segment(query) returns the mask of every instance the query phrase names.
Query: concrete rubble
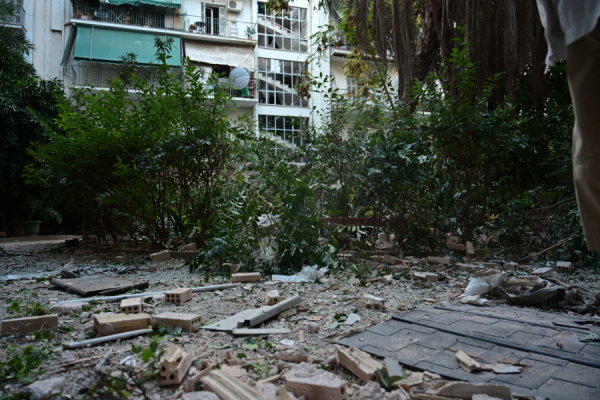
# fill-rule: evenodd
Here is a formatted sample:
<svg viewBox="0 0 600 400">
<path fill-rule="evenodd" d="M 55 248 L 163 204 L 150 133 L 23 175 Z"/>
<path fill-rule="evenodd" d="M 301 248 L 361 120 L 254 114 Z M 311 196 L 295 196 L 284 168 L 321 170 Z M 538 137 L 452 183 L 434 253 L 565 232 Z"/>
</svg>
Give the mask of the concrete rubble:
<svg viewBox="0 0 600 400">
<path fill-rule="evenodd" d="M 523 272 L 517 274 L 511 261 L 490 258 L 483 260 L 465 256 L 461 264 L 449 257 L 432 256 L 419 258 L 396 254 L 370 257 L 369 270 L 361 273 L 347 271 L 300 283 L 280 278 L 275 280 L 232 264 L 231 286 L 217 291 L 196 292 L 189 288 L 199 287 L 199 275 L 188 273 L 181 260 L 168 250 L 149 255 L 124 253 L 122 260 L 138 266 L 132 277 L 150 281 L 149 293 L 164 293 L 114 301 L 92 301 L 61 291 L 56 291 L 33 279 L 16 281 L 2 288 L 2 297 L 30 302 L 23 290 L 37 293 L 37 301 L 56 314 L 37 316 L 16 315 L 5 308 L 1 311 L 3 340 L 22 348 L 28 345 L 85 343 L 66 350 L 48 353 L 48 359 L 38 368 L 32 384 L 24 385 L 14 381 L 5 384 L 5 393 L 19 393 L 32 399 L 47 399 L 59 393 L 70 399 L 80 398 L 97 385 L 106 385 L 123 378 L 132 394 L 132 399 L 153 398 L 193 400 L 243 399 L 270 400 L 395 400 L 492 399 L 513 400 L 516 395 L 507 385 L 449 381 L 436 373 L 408 369 L 392 357 L 375 357 L 356 348 L 336 345 L 337 340 L 365 331 L 396 314 L 429 306 L 458 305 L 464 297 L 473 296 L 490 304 L 533 304 L 539 290 L 567 295 L 577 292 L 580 296 L 565 305 L 587 313 L 590 320 L 599 321 L 591 314 L 600 299 L 593 297 L 599 286 L 573 286 L 569 275 L 560 275 L 557 266 L 519 266 Z M 73 256 L 72 268 L 92 261 L 114 263 L 113 253 L 96 250 L 77 253 L 73 250 L 52 254 L 47 249 L 62 247 L 57 243 L 14 245 L 46 269 L 57 271 Z M 455 362 L 474 375 L 483 370 L 506 376 L 517 375 L 524 365 L 488 364 L 469 352 L 457 351 Z M 145 394 L 132 383 L 153 360 L 161 380 L 151 380 L 144 385 Z M 446 245 L 467 255 L 473 245 L 452 237 Z M 22 257 L 15 257 L 11 265 L 0 273 L 40 273 L 35 269 L 22 271 L 16 268 Z M 215 276 L 204 282 L 205 286 L 230 283 L 227 277 Z M 86 342 L 139 331 L 143 333 L 105 342 Z M 46 330 L 52 331 L 50 338 L 34 340 L 33 335 Z M 144 359 L 144 352 L 156 343 L 155 358 Z M 573 267 L 564 262 L 559 268 L 572 274 Z M 16 317 L 48 322 L 22 323 Z M 132 345 L 143 350 L 139 353 L 132 353 Z M 193 251 L 195 246 L 188 245 L 182 250 Z M 146 271 L 145 263 L 155 269 Z M 0 349 L 6 360 L 6 349 Z"/>
</svg>

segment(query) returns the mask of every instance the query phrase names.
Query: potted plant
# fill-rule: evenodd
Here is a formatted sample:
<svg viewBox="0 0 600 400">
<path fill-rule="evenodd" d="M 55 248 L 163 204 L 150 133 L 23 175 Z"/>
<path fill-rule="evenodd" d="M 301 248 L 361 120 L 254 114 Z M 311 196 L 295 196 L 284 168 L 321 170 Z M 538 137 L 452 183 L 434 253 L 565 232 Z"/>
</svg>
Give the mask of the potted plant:
<svg viewBox="0 0 600 400">
<path fill-rule="evenodd" d="M 24 228 L 25 226 L 24 232 L 24 236 L 37 236 L 39 232 L 42 221 L 29 220 L 24 222 Z"/>
<path fill-rule="evenodd" d="M 248 85 L 249 92 L 249 96 L 250 98 L 254 98 L 255 96 L 256 82 L 255 77 L 255 71 L 250 71 L 250 81 Z"/>
<path fill-rule="evenodd" d="M 76 18 L 78 19 L 82 19 L 83 14 L 84 15 L 83 11 L 78 10 L 76 13 Z"/>
<path fill-rule="evenodd" d="M 189 27 L 189 32 L 192 33 L 196 30 L 197 30 L 197 29 L 196 25 L 192 24 Z"/>
<path fill-rule="evenodd" d="M 253 39 L 253 35 L 256 33 L 256 29 L 253 27 L 248 26 L 245 31 L 246 36 L 247 34 L 248 40 L 252 40 Z"/>
</svg>

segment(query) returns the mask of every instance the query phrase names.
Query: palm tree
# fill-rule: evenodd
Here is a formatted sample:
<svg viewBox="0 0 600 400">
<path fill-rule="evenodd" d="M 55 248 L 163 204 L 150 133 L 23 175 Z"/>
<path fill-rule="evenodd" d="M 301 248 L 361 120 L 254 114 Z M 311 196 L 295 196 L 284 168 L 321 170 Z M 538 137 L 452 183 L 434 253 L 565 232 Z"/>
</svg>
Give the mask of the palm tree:
<svg viewBox="0 0 600 400">
<path fill-rule="evenodd" d="M 16 29 L 8 25 L 10 22 L 11 18 L 15 16 L 17 9 L 15 4 L 6 2 L 8 0 L 0 0 L 0 44 L 10 49 L 18 51 L 29 56 L 33 47 L 32 43 L 27 39 L 25 35 L 20 29 Z"/>
</svg>

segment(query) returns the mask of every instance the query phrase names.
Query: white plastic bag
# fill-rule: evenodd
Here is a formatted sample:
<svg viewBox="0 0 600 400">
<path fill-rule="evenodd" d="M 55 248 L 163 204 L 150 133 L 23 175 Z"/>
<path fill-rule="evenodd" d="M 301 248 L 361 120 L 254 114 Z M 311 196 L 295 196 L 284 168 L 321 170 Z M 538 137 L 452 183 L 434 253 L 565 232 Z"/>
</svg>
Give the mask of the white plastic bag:
<svg viewBox="0 0 600 400">
<path fill-rule="evenodd" d="M 497 270 L 488 270 L 478 274 L 479 276 L 472 278 L 464 292 L 458 297 L 461 298 L 468 296 L 476 296 L 487 293 L 496 287 L 507 281 L 507 277 L 505 272 L 501 272 Z"/>
<path fill-rule="evenodd" d="M 301 271 L 291 276 L 279 275 L 273 275 L 271 280 L 275 281 L 289 283 L 311 283 L 318 279 L 322 278 L 328 270 L 325 266 L 319 270 L 317 264 L 312 266 L 304 266 Z"/>
<path fill-rule="evenodd" d="M 461 298 L 461 303 L 475 305 L 480 306 L 484 306 L 489 302 L 492 300 L 484 299 L 477 295 L 473 295 L 475 296 L 466 296 Z"/>
</svg>

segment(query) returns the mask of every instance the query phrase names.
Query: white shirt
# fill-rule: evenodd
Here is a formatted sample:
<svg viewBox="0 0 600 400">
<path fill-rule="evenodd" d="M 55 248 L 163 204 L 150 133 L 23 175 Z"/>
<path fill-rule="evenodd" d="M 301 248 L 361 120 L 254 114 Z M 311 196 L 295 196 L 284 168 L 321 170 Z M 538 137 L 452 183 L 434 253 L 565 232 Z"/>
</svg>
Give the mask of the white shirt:
<svg viewBox="0 0 600 400">
<path fill-rule="evenodd" d="M 545 29 L 545 34 L 548 44 L 548 54 L 546 60 L 547 68 L 555 64 L 555 60 L 566 59 L 567 53 L 566 49 L 568 45 L 590 33 L 596 26 L 600 17 L 600 0 L 537 0 L 541 22 Z"/>
</svg>

